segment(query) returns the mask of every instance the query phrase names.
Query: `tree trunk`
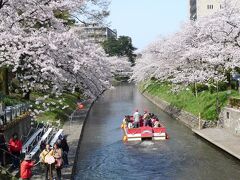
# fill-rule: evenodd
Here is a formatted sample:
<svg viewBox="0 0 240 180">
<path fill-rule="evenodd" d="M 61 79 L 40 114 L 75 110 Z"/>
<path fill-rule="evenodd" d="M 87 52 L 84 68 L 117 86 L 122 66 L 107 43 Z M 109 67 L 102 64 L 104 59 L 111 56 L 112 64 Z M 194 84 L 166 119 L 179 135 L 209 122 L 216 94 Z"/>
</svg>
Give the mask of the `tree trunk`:
<svg viewBox="0 0 240 180">
<path fill-rule="evenodd" d="M 226 73 L 227 78 L 227 82 L 228 90 L 231 90 L 232 89 L 231 84 L 231 73 L 229 72 Z"/>
<path fill-rule="evenodd" d="M 194 83 L 194 88 L 195 86 L 194 90 L 195 88 L 195 96 L 198 97 L 197 87 L 197 83 Z"/>
<path fill-rule="evenodd" d="M 6 95 L 9 95 L 9 73 L 8 68 L 5 69 L 4 78 L 4 91 Z"/>
<path fill-rule="evenodd" d="M 9 95 L 9 88 L 8 83 L 9 85 L 8 81 L 9 83 L 8 69 L 6 68 L 0 68 L 0 92 L 1 90 L 2 94 L 7 95 Z"/>
<path fill-rule="evenodd" d="M 31 92 L 30 90 L 27 92 L 26 93 L 23 98 L 23 99 L 28 100 L 30 100 L 30 96 Z"/>
</svg>

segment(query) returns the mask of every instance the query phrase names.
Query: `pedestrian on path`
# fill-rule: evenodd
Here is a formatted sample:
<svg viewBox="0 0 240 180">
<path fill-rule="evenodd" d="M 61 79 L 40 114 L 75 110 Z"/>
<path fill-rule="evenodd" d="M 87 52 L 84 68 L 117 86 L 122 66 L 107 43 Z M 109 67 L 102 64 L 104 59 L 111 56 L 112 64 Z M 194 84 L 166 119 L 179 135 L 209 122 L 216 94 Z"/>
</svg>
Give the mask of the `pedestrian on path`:
<svg viewBox="0 0 240 180">
<path fill-rule="evenodd" d="M 63 158 L 64 166 L 65 166 L 69 165 L 68 161 L 68 157 L 69 147 L 67 142 L 66 135 L 64 135 L 61 140 L 61 147 L 63 151 Z"/>
<path fill-rule="evenodd" d="M 35 161 L 32 161 L 31 155 L 26 155 L 23 162 L 21 163 L 20 172 L 20 176 L 22 180 L 30 180 L 32 176 L 32 170 L 31 170 L 34 166 Z"/>
<path fill-rule="evenodd" d="M 52 171 L 54 167 L 55 160 L 53 156 L 53 150 L 51 149 L 49 144 L 46 144 L 46 145 L 45 149 L 41 152 L 39 158 L 40 156 L 40 162 L 42 162 L 44 164 L 45 168 L 45 178 L 46 180 L 51 179 L 53 179 L 53 175 Z M 50 160 L 54 159 L 53 160 L 53 161 Z"/>
<path fill-rule="evenodd" d="M 61 171 L 63 164 L 63 154 L 62 150 L 57 143 L 54 144 L 53 155 L 55 159 L 55 167 L 57 175 L 57 180 L 61 180 Z"/>
<path fill-rule="evenodd" d="M 12 137 L 9 141 L 9 150 L 12 155 L 12 157 L 13 169 L 18 168 L 20 164 L 20 159 L 19 159 L 21 154 L 22 148 L 22 141 L 18 138 L 18 134 L 16 133 L 15 132 L 12 136 Z"/>
</svg>

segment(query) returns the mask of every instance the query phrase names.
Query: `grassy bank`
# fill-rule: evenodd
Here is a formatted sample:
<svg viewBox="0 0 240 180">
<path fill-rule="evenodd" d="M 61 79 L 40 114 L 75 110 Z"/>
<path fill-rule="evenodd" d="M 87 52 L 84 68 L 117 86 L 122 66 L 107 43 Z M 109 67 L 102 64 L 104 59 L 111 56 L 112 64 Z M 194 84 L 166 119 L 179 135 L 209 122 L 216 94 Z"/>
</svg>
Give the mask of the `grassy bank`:
<svg viewBox="0 0 240 180">
<path fill-rule="evenodd" d="M 0 102 L 1 102 L 6 106 L 13 106 L 17 104 L 24 103 L 28 102 L 27 101 L 23 99 L 22 98 L 20 94 L 16 94 L 6 95 L 0 94 Z"/>
<path fill-rule="evenodd" d="M 50 97 L 45 100 L 45 103 L 54 104 L 51 109 L 51 105 L 48 111 L 38 114 L 36 120 L 40 122 L 48 122 L 54 124 L 56 123 L 56 121 L 60 120 L 62 125 L 64 122 L 64 121 L 68 120 L 69 115 L 76 109 L 77 105 L 77 101 L 79 97 L 79 94 L 77 93 L 72 94 L 68 93 L 64 93 L 59 97 Z M 36 94 L 35 97 L 36 99 Z M 63 108 L 64 107 L 66 108 Z"/>
<path fill-rule="evenodd" d="M 197 116 L 200 112 L 202 118 L 208 120 L 216 120 L 218 116 L 217 113 L 216 109 L 216 105 L 217 93 L 216 92 L 210 93 L 210 92 L 206 90 L 206 91 L 199 92 L 197 98 L 190 89 L 191 88 L 186 88 L 182 90 L 177 93 L 171 92 L 172 86 L 167 84 L 164 84 L 152 81 L 147 83 L 148 85 L 144 84 L 140 84 L 139 86 L 140 90 L 149 93 L 162 99 L 179 108 L 189 112 Z M 221 109 L 224 105 L 225 107 L 228 102 L 228 98 L 231 96 L 232 97 L 240 97 L 238 92 L 235 90 L 231 90 L 231 91 L 230 95 L 227 91 L 220 91 L 218 94 Z"/>
<path fill-rule="evenodd" d="M 22 94 L 16 94 L 4 95 L 0 94 L 0 102 L 1 102 L 6 106 L 14 106 L 17 104 L 23 103 L 27 103 L 32 105 L 31 109 L 39 111 L 43 109 L 46 112 L 37 113 L 36 118 L 37 121 L 42 122 L 48 122 L 53 124 L 54 126 L 56 121 L 60 120 L 62 125 L 64 121 L 68 120 L 68 116 L 76 109 L 78 98 L 82 99 L 85 97 L 81 97 L 79 93 L 64 93 L 60 96 L 58 97 L 54 96 L 50 96 L 44 99 L 43 97 L 47 95 L 46 94 L 37 92 L 32 92 L 31 95 L 30 100 L 26 100 L 22 98 Z M 43 99 L 41 100 L 43 101 L 38 104 L 36 102 L 37 99 Z M 42 106 L 44 102 L 46 106 Z M 46 107 L 48 108 L 48 111 L 46 111 Z"/>
</svg>

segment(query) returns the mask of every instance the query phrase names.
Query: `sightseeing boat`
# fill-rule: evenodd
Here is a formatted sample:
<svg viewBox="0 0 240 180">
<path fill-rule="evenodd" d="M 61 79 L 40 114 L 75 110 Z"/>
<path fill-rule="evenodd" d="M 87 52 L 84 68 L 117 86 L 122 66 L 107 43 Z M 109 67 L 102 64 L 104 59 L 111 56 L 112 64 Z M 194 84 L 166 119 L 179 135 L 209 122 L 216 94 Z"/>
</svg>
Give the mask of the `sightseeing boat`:
<svg viewBox="0 0 240 180">
<path fill-rule="evenodd" d="M 140 117 L 140 127 L 136 128 L 128 128 L 128 127 L 127 123 L 123 122 L 121 126 L 121 127 L 123 130 L 124 135 L 123 136 L 123 141 L 134 141 L 151 140 L 164 140 L 168 139 L 168 134 L 167 136 L 166 128 L 160 122 L 160 127 L 158 127 L 144 126 L 143 123 L 142 117 Z M 133 122 L 133 116 L 130 116 L 130 121 Z"/>
</svg>

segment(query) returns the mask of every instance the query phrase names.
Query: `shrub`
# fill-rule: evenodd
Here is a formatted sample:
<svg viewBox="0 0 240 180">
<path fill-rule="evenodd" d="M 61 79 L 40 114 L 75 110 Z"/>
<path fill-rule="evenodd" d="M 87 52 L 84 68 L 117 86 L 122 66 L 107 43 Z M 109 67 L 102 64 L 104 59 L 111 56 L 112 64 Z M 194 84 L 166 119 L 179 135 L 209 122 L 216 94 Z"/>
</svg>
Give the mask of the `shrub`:
<svg viewBox="0 0 240 180">
<path fill-rule="evenodd" d="M 225 82 L 219 82 L 218 85 L 218 89 L 219 93 L 221 91 L 226 91 L 228 88 L 228 84 Z M 215 92 L 217 92 L 217 90 L 216 86 L 210 85 L 209 88 L 209 90 L 211 94 Z"/>
<path fill-rule="evenodd" d="M 13 98 L 8 97 L 4 97 L 3 99 L 3 103 L 7 106 L 12 106 L 20 103 L 19 102 L 19 101 Z"/>
<path fill-rule="evenodd" d="M 196 86 L 197 86 L 197 91 L 198 93 L 204 91 L 208 90 L 208 86 L 207 85 L 198 83 Z M 190 87 L 192 91 L 193 94 L 195 94 L 195 86 L 193 83 Z"/>
<path fill-rule="evenodd" d="M 240 106 L 240 99 L 238 98 L 230 97 L 229 100 L 229 104 L 230 106 L 239 108 Z"/>
</svg>

